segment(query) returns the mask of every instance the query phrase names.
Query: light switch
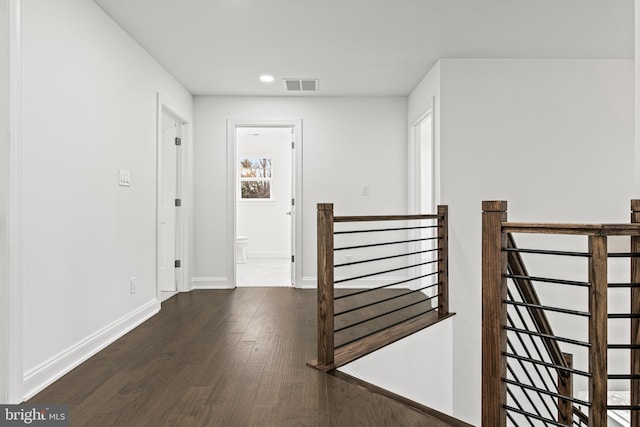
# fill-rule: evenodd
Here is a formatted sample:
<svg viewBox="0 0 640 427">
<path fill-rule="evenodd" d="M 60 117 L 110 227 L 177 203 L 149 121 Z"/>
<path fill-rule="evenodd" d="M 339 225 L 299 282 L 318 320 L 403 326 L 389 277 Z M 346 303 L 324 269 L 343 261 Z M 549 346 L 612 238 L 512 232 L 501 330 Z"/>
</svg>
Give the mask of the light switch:
<svg viewBox="0 0 640 427">
<path fill-rule="evenodd" d="M 119 172 L 119 185 L 121 186 L 125 186 L 130 187 L 131 185 L 131 174 L 130 170 L 120 169 Z"/>
<path fill-rule="evenodd" d="M 369 196 L 370 194 L 370 187 L 367 185 L 366 185 L 362 187 L 362 195 L 365 196 Z"/>
</svg>

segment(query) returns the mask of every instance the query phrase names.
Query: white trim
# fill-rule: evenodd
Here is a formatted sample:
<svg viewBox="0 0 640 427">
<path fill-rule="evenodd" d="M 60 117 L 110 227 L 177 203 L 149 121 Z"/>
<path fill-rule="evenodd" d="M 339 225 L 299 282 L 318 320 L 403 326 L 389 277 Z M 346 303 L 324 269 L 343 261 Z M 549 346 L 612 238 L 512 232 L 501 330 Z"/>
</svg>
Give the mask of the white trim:
<svg viewBox="0 0 640 427">
<path fill-rule="evenodd" d="M 235 289 L 234 283 L 229 281 L 227 277 L 194 277 L 192 280 L 192 289 Z"/>
<path fill-rule="evenodd" d="M 28 372 L 24 376 L 24 400 L 27 400 L 94 355 L 160 311 L 160 304 L 155 298 L 143 306 L 124 316 L 56 355 Z"/>
<path fill-rule="evenodd" d="M 236 279 L 236 200 L 236 175 L 236 134 L 235 129 L 239 127 L 275 127 L 292 128 L 294 132 L 295 147 L 294 151 L 295 161 L 295 170 L 292 178 L 296 192 L 293 196 L 295 199 L 293 231 L 296 238 L 292 248 L 292 253 L 297 261 L 294 264 L 294 284 L 296 288 L 302 287 L 302 248 L 303 212 L 302 213 L 303 197 L 302 150 L 303 146 L 302 129 L 302 119 L 284 119 L 280 120 L 266 119 L 227 119 L 227 225 L 226 246 L 228 255 L 226 269 L 231 287 L 235 287 Z"/>
<path fill-rule="evenodd" d="M 431 116 L 432 127 L 431 128 L 432 154 L 433 180 L 432 189 L 433 207 L 437 206 L 439 202 L 439 151 L 436 146 L 435 133 L 436 122 L 435 121 L 435 101 L 433 97 L 431 100 L 422 107 L 420 113 L 417 118 L 410 122 L 408 132 L 409 137 L 408 142 L 408 162 L 407 166 L 408 174 L 408 212 L 413 214 L 424 213 L 436 213 L 434 212 L 421 212 L 420 205 L 421 198 L 420 177 L 420 165 L 421 153 L 419 144 L 417 142 L 417 134 L 416 127 L 429 116 Z"/>
<path fill-rule="evenodd" d="M 191 138 L 192 132 L 192 119 L 178 108 L 170 99 L 161 93 L 157 91 L 156 132 L 156 243 L 156 298 L 161 302 L 162 296 L 158 280 L 159 258 L 158 246 L 159 238 L 159 222 L 160 178 L 161 169 L 160 160 L 160 151 L 162 147 L 162 117 L 164 110 L 176 118 L 181 124 L 182 153 L 181 158 L 179 183 L 181 182 L 180 195 L 182 201 L 181 208 L 180 223 L 182 247 L 180 248 L 181 258 L 181 270 L 182 276 L 181 285 L 176 292 L 186 292 L 190 290 L 189 283 L 190 259 L 190 235 L 189 231 L 192 208 L 193 182 Z"/>
<path fill-rule="evenodd" d="M 297 288 L 302 289 L 317 289 L 317 277 L 303 277 L 299 283 L 298 282 Z"/>
<path fill-rule="evenodd" d="M 8 403 L 22 403 L 23 389 L 23 342 L 22 338 L 23 326 L 22 316 L 23 312 L 22 239 L 22 56 L 21 25 L 21 0 L 8 0 L 9 28 L 9 166 L 9 205 L 7 223 L 8 257 L 8 279 L 7 288 L 8 298 L 7 325 L 8 329 L 7 368 L 7 391 Z"/>
</svg>

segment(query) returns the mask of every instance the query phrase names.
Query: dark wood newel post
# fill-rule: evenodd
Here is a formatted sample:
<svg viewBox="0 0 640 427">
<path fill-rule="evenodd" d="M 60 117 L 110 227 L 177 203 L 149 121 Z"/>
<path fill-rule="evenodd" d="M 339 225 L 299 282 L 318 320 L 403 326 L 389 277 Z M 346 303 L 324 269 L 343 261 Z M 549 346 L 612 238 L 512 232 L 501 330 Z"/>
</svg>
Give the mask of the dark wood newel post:
<svg viewBox="0 0 640 427">
<path fill-rule="evenodd" d="M 502 380 L 506 375 L 506 359 L 501 353 L 506 351 L 506 331 L 502 328 L 506 323 L 507 314 L 506 305 L 502 303 L 507 297 L 507 282 L 504 275 L 507 271 L 507 254 L 501 250 L 507 245 L 507 235 L 502 232 L 502 223 L 507 221 L 507 201 L 483 201 L 482 228 L 482 427 L 506 427 L 506 415 L 502 405 L 506 403 L 506 386 Z"/>
<path fill-rule="evenodd" d="M 589 426 L 600 427 L 607 425 L 607 318 L 608 311 L 607 302 L 608 291 L 607 268 L 607 236 L 591 235 L 589 239 L 589 280 L 590 284 L 589 295 L 589 311 L 591 315 L 589 319 L 589 341 L 591 345 L 589 352 L 589 370 L 592 375 L 589 379 L 590 400 L 592 405 L 589 416 Z"/>
<path fill-rule="evenodd" d="M 640 380 L 636 379 L 632 379 L 630 389 L 630 405 L 635 406 L 640 406 Z M 630 313 L 640 313 L 640 288 L 632 287 L 630 291 Z M 631 337 L 630 344 L 640 345 L 640 319 L 636 318 L 631 318 Z M 635 375 L 640 374 L 640 349 L 631 349 L 631 359 L 630 374 Z M 631 283 L 640 283 L 640 258 L 636 257 L 631 257 Z M 640 200 L 631 200 L 631 223 L 640 223 Z M 633 253 L 640 253 L 640 236 L 633 236 L 632 234 L 630 251 Z M 640 427 L 640 411 L 630 411 L 631 418 L 630 427 Z"/>
<path fill-rule="evenodd" d="M 317 204 L 317 275 L 318 279 L 317 288 L 318 361 L 318 365 L 326 367 L 332 366 L 334 362 L 334 242 L 334 233 L 333 204 L 327 203 Z"/>
<path fill-rule="evenodd" d="M 448 279 L 449 275 L 448 270 L 448 206 L 444 205 L 439 205 L 437 209 L 438 219 L 438 252 L 439 256 L 438 261 L 439 280 L 438 293 L 438 310 L 441 315 L 449 313 L 449 283 Z"/>
</svg>

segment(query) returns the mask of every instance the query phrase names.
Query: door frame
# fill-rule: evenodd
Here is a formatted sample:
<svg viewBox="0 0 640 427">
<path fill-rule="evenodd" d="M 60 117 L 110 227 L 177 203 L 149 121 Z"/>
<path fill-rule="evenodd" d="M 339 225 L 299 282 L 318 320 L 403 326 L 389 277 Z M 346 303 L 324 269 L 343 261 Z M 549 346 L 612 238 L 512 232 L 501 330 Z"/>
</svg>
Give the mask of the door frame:
<svg viewBox="0 0 640 427">
<path fill-rule="evenodd" d="M 179 131 L 181 139 L 181 154 L 178 158 L 180 162 L 178 169 L 178 182 L 181 187 L 176 189 L 181 199 L 181 215 L 177 216 L 176 231 L 180 233 L 181 239 L 178 251 L 181 255 L 180 280 L 176 293 L 189 291 L 190 251 L 189 217 L 191 217 L 193 180 L 192 174 L 191 123 L 185 114 L 159 91 L 157 95 L 156 146 L 156 251 L 156 266 L 155 270 L 156 296 L 159 307 L 161 302 L 161 293 L 159 279 L 160 257 L 160 229 L 159 225 L 160 205 L 162 176 L 164 172 L 161 161 L 162 143 L 162 124 L 163 112 L 171 115 L 180 125 Z"/>
<path fill-rule="evenodd" d="M 8 99 L 6 100 L 8 108 L 8 169 L 0 179 L 7 180 L 7 203 L 6 240 L 0 243 L 6 247 L 6 259 L 0 260 L 7 265 L 5 278 L 7 283 L 6 289 L 0 290 L 4 294 L 0 301 L 0 311 L 4 313 L 0 322 L 0 328 L 4 329 L 0 334 L 0 340 L 7 342 L 0 342 L 0 350 L 6 349 L 6 358 L 0 369 L 6 370 L 1 377 L 5 379 L 0 385 L 3 389 L 1 394 L 6 398 L 6 403 L 17 404 L 23 401 L 23 308 L 23 273 L 22 201 L 22 85 L 21 0 L 8 0 L 6 9 L 8 21 L 6 27 L 8 47 Z"/>
<path fill-rule="evenodd" d="M 420 113 L 410 122 L 408 136 L 408 212 L 417 214 L 422 213 L 430 214 L 435 212 L 420 212 L 422 195 L 421 180 L 422 173 L 421 162 L 421 147 L 418 139 L 420 135 L 418 128 L 422 121 L 431 116 L 432 123 L 430 139 L 431 139 L 432 161 L 433 174 L 432 179 L 432 201 L 434 208 L 440 203 L 440 152 L 436 135 L 436 116 L 434 99 L 433 98 L 420 109 Z"/>
<path fill-rule="evenodd" d="M 407 159 L 408 179 L 408 212 L 412 214 L 432 214 L 437 212 L 422 212 L 422 179 L 423 175 L 421 134 L 420 129 L 421 124 L 429 117 L 431 117 L 430 141 L 431 159 L 431 203 L 434 210 L 440 202 L 440 181 L 439 177 L 440 171 L 440 152 L 436 135 L 435 101 L 433 97 L 419 109 L 419 113 L 409 122 L 408 137 L 408 155 Z M 415 242 L 410 245 L 410 251 L 418 251 L 423 249 L 421 243 Z M 413 255 L 410 259 L 411 264 L 419 264 L 422 260 L 420 255 Z M 416 276 L 426 273 L 423 267 L 415 267 L 414 271 Z M 417 229 L 410 234 L 412 240 L 422 237 Z M 418 283 L 412 283 L 412 289 L 417 289 Z M 434 296 L 431 292 L 428 296 Z"/>
<path fill-rule="evenodd" d="M 236 132 L 237 128 L 248 127 L 277 127 L 293 129 L 295 145 L 292 161 L 292 180 L 293 190 L 292 194 L 295 201 L 295 206 L 291 230 L 293 235 L 291 251 L 295 261 L 292 268 L 294 284 L 296 288 L 301 287 L 302 267 L 302 259 L 301 255 L 302 239 L 302 119 L 267 120 L 263 119 L 227 119 L 227 220 L 226 251 L 228 255 L 227 260 L 227 288 L 235 288 L 237 284 L 236 269 L 236 205 L 237 183 L 236 177 L 238 172 L 236 162 L 237 151 Z"/>
</svg>

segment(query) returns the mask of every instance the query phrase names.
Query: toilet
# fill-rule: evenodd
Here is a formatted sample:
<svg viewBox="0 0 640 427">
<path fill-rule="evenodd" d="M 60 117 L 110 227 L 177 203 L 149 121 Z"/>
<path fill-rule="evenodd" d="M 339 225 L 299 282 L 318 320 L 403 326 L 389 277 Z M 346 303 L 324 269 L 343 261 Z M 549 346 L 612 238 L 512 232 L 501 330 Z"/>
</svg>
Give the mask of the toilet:
<svg viewBox="0 0 640 427">
<path fill-rule="evenodd" d="M 236 236 L 236 263 L 247 263 L 246 252 L 246 248 L 249 244 L 249 238 L 245 236 Z"/>
</svg>

